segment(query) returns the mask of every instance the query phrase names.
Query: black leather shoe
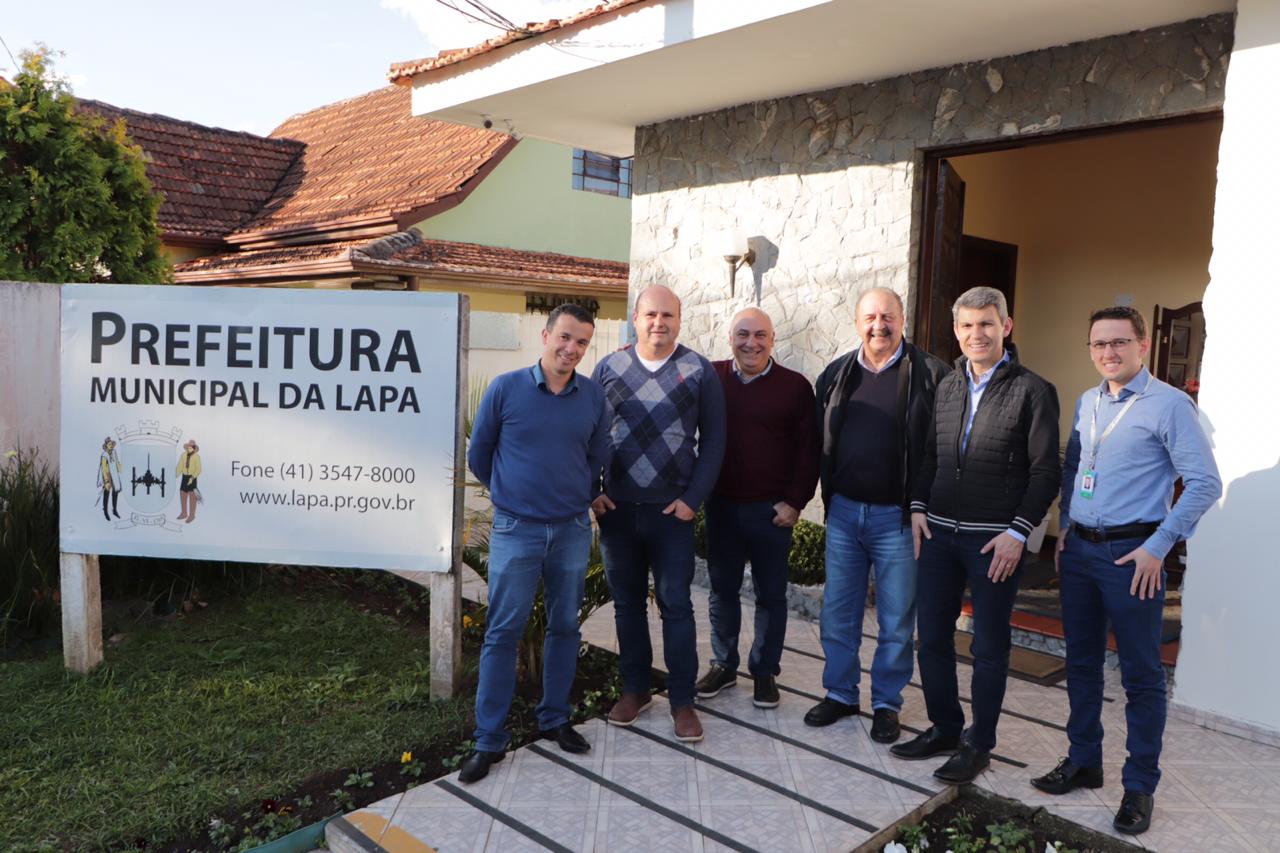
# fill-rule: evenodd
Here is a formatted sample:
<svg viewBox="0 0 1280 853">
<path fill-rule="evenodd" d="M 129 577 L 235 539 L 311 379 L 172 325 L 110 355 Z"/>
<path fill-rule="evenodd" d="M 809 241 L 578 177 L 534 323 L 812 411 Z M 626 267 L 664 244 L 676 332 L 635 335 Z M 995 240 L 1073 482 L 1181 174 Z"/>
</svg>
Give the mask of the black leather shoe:
<svg viewBox="0 0 1280 853">
<path fill-rule="evenodd" d="M 873 741 L 886 744 L 896 742 L 899 738 L 901 732 L 898 713 L 888 708 L 874 709 L 873 720 L 870 735 Z"/>
<path fill-rule="evenodd" d="M 712 698 L 724 689 L 735 686 L 737 682 L 736 672 L 717 663 L 712 663 L 707 674 L 695 684 L 696 696 L 702 699 Z"/>
<path fill-rule="evenodd" d="M 459 781 L 463 783 L 472 783 L 487 777 L 491 765 L 503 760 L 504 752 L 477 751 L 475 751 L 463 762 L 459 776 Z"/>
<path fill-rule="evenodd" d="M 1065 794 L 1077 788 L 1097 789 L 1103 786 L 1103 769 L 1099 767 L 1083 767 L 1075 765 L 1068 758 L 1064 758 L 1052 771 L 1030 780 L 1032 786 L 1046 793 L 1057 795 Z"/>
<path fill-rule="evenodd" d="M 804 717 L 805 724 L 815 727 L 828 726 L 842 718 L 857 715 L 859 711 L 859 706 L 846 704 L 828 697 L 823 699 L 809 710 Z"/>
<path fill-rule="evenodd" d="M 938 755 L 954 753 L 960 744 L 960 736 L 943 736 L 936 727 L 931 727 L 908 742 L 892 746 L 890 750 L 892 755 L 905 760 L 921 760 L 931 758 Z"/>
<path fill-rule="evenodd" d="M 1153 809 L 1154 801 L 1151 795 L 1126 790 L 1123 796 L 1121 804 L 1113 821 L 1113 826 L 1116 831 L 1126 834 L 1134 835 L 1143 833 L 1149 828 Z"/>
<path fill-rule="evenodd" d="M 780 703 L 780 697 L 775 677 L 771 675 L 754 676 L 753 683 L 753 706 L 760 708 L 776 708 Z"/>
<path fill-rule="evenodd" d="M 932 774 L 936 779 L 949 784 L 963 784 L 971 782 L 990 765 L 990 753 L 986 751 L 980 751 L 967 742 L 962 742 L 954 755 Z"/>
<path fill-rule="evenodd" d="M 589 752 L 591 748 L 590 743 L 568 723 L 550 729 L 540 731 L 540 737 L 544 739 L 555 740 L 562 751 L 575 754 L 581 754 Z"/>
</svg>

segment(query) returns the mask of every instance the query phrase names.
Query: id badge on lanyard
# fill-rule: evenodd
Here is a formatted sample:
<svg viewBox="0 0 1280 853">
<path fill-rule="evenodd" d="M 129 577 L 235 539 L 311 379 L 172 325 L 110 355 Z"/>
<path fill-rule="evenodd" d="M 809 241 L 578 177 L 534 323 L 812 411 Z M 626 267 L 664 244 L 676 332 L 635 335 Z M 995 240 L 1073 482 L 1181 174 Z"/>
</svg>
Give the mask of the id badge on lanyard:
<svg viewBox="0 0 1280 853">
<path fill-rule="evenodd" d="M 1081 485 L 1079 493 L 1081 498 L 1088 499 L 1092 499 L 1094 495 L 1095 489 L 1096 473 L 1091 468 L 1087 468 L 1082 472 Z"/>
<path fill-rule="evenodd" d="M 1096 467 L 1100 446 L 1137 401 L 1149 388 L 1155 377 L 1150 376 L 1142 391 L 1132 395 L 1118 414 L 1110 422 L 1099 438 L 1097 434 L 1097 416 L 1103 392 L 1100 387 L 1094 405 L 1090 429 L 1091 448 L 1089 464 L 1081 473 L 1080 497 L 1084 499 L 1092 499 L 1095 495 L 1097 480 Z"/>
</svg>

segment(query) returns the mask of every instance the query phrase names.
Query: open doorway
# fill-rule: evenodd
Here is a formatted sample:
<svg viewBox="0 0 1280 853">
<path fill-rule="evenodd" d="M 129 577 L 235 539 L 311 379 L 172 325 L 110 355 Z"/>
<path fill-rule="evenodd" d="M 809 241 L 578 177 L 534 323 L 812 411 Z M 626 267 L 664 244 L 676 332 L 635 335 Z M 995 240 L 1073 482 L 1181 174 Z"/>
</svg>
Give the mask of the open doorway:
<svg viewBox="0 0 1280 853">
<path fill-rule="evenodd" d="M 1140 309 L 1154 337 L 1150 367 L 1157 376 L 1193 394 L 1199 389 L 1199 363 L 1207 333 L 1200 304 L 1208 279 L 1221 114 L 1209 114 L 999 144 L 931 151 L 926 154 L 920 277 L 915 303 L 914 339 L 944 360 L 959 355 L 951 328 L 951 304 L 966 288 L 983 283 L 1005 291 L 1014 321 L 1013 336 L 1024 364 L 1056 385 L 1062 410 L 1061 439 L 1065 448 L 1078 395 L 1099 380 L 1085 348 L 1089 312 L 1118 303 Z M 1058 612 L 1056 581 L 1051 556 L 1057 533 L 1054 507 L 1038 560 L 1028 563 L 1014 619 L 1051 628 Z M 1180 595 L 1171 576 L 1165 637 L 1174 642 L 1180 628 Z"/>
</svg>

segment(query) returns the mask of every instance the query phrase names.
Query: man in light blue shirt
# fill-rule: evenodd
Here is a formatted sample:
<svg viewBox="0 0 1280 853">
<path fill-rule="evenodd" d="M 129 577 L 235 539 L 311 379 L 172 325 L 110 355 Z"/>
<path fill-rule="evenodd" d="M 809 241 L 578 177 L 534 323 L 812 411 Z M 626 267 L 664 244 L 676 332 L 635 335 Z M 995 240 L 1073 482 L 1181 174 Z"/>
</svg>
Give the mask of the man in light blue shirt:
<svg viewBox="0 0 1280 853">
<path fill-rule="evenodd" d="M 1051 794 L 1063 794 L 1079 787 L 1099 788 L 1103 785 L 1101 708 L 1108 621 L 1114 631 L 1126 698 L 1128 756 L 1122 772 L 1124 795 L 1113 824 L 1117 831 L 1137 835 L 1149 827 L 1166 715 L 1166 678 L 1160 655 L 1164 592 L 1163 559 L 1178 541 L 1191 537 L 1201 516 L 1221 496 L 1222 487 L 1207 436 L 1201 428 L 1194 404 L 1186 394 L 1154 378 L 1143 365 L 1150 347 L 1143 316 L 1131 307 L 1111 307 L 1094 312 L 1090 321 L 1089 349 L 1103 383 L 1083 393 L 1077 405 L 1063 473 L 1058 559 L 1070 705 L 1068 757 L 1046 775 L 1031 780 L 1034 787 Z M 1171 509 L 1174 483 L 1181 476 L 1184 490 Z"/>
</svg>

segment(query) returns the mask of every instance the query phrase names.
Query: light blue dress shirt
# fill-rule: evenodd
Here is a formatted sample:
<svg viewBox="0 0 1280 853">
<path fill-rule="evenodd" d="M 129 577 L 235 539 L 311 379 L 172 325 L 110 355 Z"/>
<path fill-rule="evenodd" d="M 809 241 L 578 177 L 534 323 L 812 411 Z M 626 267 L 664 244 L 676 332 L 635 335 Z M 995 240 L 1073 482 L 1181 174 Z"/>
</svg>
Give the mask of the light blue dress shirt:
<svg viewBox="0 0 1280 853">
<path fill-rule="evenodd" d="M 863 353 L 863 346 L 860 344 L 857 350 L 857 357 L 859 365 L 871 373 L 879 373 L 892 367 L 903 355 L 905 351 L 905 341 L 901 341 L 897 349 L 891 358 L 884 366 L 877 370 L 869 365 L 864 358 Z"/>
<path fill-rule="evenodd" d="M 997 369 L 1010 360 L 1009 350 L 1005 350 L 1000 361 L 976 380 L 973 376 L 971 363 L 966 371 L 966 378 L 968 382 L 969 400 L 968 416 L 962 438 L 961 448 L 963 452 L 967 451 L 967 445 L 976 414 L 980 401 Z"/>
<path fill-rule="evenodd" d="M 1063 528 L 1068 520 L 1089 528 L 1107 528 L 1142 523 L 1160 523 L 1159 527 L 1141 547 L 1162 561 L 1177 541 L 1191 537 L 1202 514 L 1222 495 L 1222 485 L 1208 438 L 1201 427 L 1195 405 L 1186 394 L 1161 381 L 1153 379 L 1145 367 L 1113 397 L 1106 381 L 1082 394 L 1077 403 L 1063 470 L 1060 523 Z M 1098 439 L 1134 394 L 1142 394 L 1098 448 L 1093 496 L 1087 499 L 1080 494 L 1082 476 L 1092 457 L 1091 421 L 1098 400 L 1096 435 Z M 1185 489 L 1170 510 L 1175 480 L 1182 477 Z"/>
</svg>

